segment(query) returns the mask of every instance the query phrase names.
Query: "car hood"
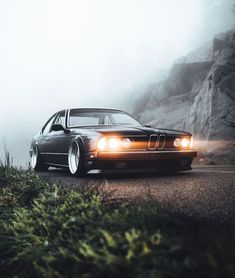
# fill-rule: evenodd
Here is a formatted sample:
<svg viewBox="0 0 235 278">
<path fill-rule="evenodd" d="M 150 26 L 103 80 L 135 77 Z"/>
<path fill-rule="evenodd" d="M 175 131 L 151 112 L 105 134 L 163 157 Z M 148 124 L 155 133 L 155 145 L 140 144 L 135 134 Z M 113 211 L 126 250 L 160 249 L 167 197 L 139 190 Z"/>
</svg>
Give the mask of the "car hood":
<svg viewBox="0 0 235 278">
<path fill-rule="evenodd" d="M 79 129 L 79 134 L 80 132 L 92 135 L 99 134 L 110 135 L 114 135 L 114 134 L 131 136 L 132 135 L 144 135 L 142 136 L 153 134 L 162 134 L 162 133 L 170 135 L 191 135 L 190 133 L 182 131 L 169 129 L 147 127 L 143 126 L 131 126 L 117 125 L 115 126 L 112 125 L 108 126 L 94 126 L 90 127 L 78 128 L 74 129 L 74 131 Z"/>
</svg>

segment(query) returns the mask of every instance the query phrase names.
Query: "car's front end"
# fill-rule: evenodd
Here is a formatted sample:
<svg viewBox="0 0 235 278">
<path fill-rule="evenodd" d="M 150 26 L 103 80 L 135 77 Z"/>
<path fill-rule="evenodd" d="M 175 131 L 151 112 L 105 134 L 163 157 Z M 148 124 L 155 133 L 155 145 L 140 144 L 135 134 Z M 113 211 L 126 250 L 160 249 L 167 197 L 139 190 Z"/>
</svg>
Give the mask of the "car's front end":
<svg viewBox="0 0 235 278">
<path fill-rule="evenodd" d="M 122 131 L 121 135 L 117 133 L 105 133 L 93 144 L 93 149 L 85 153 L 85 166 L 87 170 L 98 169 L 136 169 L 141 168 L 143 169 L 150 168 L 169 171 L 190 170 L 193 159 L 197 154 L 195 150 L 192 149 L 192 136 L 190 133 L 173 131 L 171 130 L 156 130 L 148 128 L 142 128 L 140 133 L 124 135 Z"/>
</svg>

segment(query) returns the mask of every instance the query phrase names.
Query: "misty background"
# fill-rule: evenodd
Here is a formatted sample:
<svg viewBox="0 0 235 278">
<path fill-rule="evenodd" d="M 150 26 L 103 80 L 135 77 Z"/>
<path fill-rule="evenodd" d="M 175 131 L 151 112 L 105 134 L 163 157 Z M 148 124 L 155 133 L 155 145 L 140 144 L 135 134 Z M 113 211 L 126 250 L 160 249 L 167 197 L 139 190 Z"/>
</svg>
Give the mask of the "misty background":
<svg viewBox="0 0 235 278">
<path fill-rule="evenodd" d="M 64 108 L 75 107 L 114 107 L 126 109 L 125 97 L 136 92 L 146 84 L 161 77 L 177 58 L 183 56 L 213 38 L 215 34 L 231 29 L 234 24 L 234 16 L 231 10 L 234 0 L 183 0 L 171 1 L 150 0 L 140 1 L 135 0 L 115 1 L 110 0 L 88 1 L 64 1 L 56 0 L 34 1 L 0 0 L 0 142 L 0 158 L 4 159 L 4 140 L 16 164 L 25 165 L 29 160 L 30 141 L 33 136 L 53 113 Z"/>
</svg>

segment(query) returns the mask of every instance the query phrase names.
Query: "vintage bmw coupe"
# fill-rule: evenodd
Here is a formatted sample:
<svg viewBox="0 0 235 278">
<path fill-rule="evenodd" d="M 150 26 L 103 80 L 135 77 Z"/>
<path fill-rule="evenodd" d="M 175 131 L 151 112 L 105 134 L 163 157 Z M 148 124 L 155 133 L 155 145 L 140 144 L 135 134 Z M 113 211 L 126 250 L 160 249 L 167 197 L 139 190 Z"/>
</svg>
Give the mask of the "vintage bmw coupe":
<svg viewBox="0 0 235 278">
<path fill-rule="evenodd" d="M 120 110 L 112 109 L 90 108 L 81 108 L 79 109 L 73 109 L 63 110 L 56 113 L 48 120 L 37 135 L 32 139 L 30 152 L 31 158 L 31 165 L 35 171 L 40 171 L 47 170 L 50 166 L 55 167 L 67 167 L 72 175 L 80 176 L 91 170 L 97 169 L 101 170 L 110 169 L 140 168 L 145 169 L 150 168 L 171 171 L 190 170 L 193 158 L 197 155 L 196 151 L 192 149 L 192 135 L 188 132 L 158 128 L 142 125 L 130 115 Z"/>
</svg>

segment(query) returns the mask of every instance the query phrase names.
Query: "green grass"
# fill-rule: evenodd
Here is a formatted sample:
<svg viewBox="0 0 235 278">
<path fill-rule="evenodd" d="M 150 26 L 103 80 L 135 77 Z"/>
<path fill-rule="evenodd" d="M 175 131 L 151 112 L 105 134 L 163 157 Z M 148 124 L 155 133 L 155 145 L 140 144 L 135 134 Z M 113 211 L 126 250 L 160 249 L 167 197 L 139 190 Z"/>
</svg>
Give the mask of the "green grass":
<svg viewBox="0 0 235 278">
<path fill-rule="evenodd" d="M 235 252 L 234 247 L 235 231 L 234 226 L 193 220 L 179 215 L 172 215 L 162 211 L 155 204 L 129 205 L 106 205 L 97 193 L 81 191 L 76 191 L 56 185 L 49 185 L 42 179 L 29 170 L 25 172 L 12 168 L 8 154 L 8 159 L 0 165 L 0 277 L 160 277 L 233 277 L 235 272 L 234 262 Z"/>
</svg>

